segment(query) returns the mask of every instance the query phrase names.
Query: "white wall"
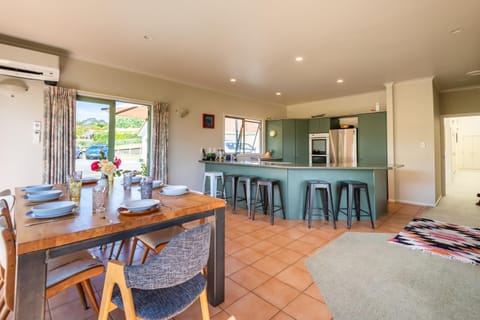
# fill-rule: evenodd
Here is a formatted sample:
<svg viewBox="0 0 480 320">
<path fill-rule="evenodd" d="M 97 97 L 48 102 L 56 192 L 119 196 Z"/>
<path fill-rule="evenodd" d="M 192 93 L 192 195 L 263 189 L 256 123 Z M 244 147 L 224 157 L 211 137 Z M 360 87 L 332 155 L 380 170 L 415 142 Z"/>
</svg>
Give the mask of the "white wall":
<svg viewBox="0 0 480 320">
<path fill-rule="evenodd" d="M 181 84 L 144 75 L 71 59 L 63 59 L 60 86 L 119 97 L 152 101 L 156 100 L 170 103 L 169 153 L 168 157 L 169 173 L 169 184 L 184 184 L 195 189 L 200 189 L 203 176 L 203 164 L 198 163 L 201 147 L 220 147 L 223 143 L 223 115 L 229 114 L 261 119 L 286 117 L 285 106 L 273 105 Z M 34 81 L 31 90 L 25 95 L 14 100 L 4 97 L 0 98 L 0 127 L 1 131 L 0 146 L 2 153 L 1 167 L 4 172 L 0 181 L 0 188 L 40 183 L 42 174 L 42 157 L 41 146 L 31 144 L 32 120 L 43 120 L 43 82 Z M 215 129 L 202 129 L 202 113 L 215 114 Z M 178 117 L 173 110 L 179 107 L 186 108 L 191 112 L 184 118 Z"/>
<path fill-rule="evenodd" d="M 0 190 L 7 188 L 12 189 L 17 186 L 41 183 L 43 169 L 42 162 L 42 144 L 33 144 L 33 121 L 42 121 L 43 128 L 43 91 L 44 87 L 43 82 L 30 80 L 25 80 L 29 88 L 25 94 L 19 95 L 14 98 L 0 95 L 0 148 L 1 152 L 0 161 L 0 169 L 2 173 L 0 180 Z M 7 78 L 0 76 L 0 81 Z"/>
<path fill-rule="evenodd" d="M 396 194 L 395 198 L 397 201 L 421 205 L 434 206 L 437 200 L 436 181 L 437 177 L 436 162 L 438 158 L 436 154 L 435 124 L 434 91 L 432 78 L 427 78 L 395 83 L 394 86 L 394 122 L 395 156 L 397 164 L 403 164 L 405 167 L 396 171 Z"/>
<path fill-rule="evenodd" d="M 314 115 L 325 114 L 326 117 L 329 117 L 367 113 L 374 109 L 377 102 L 380 104 L 382 112 L 385 110 L 386 100 L 385 90 L 372 92 L 330 99 L 322 100 L 299 104 L 289 105 L 286 108 L 288 118 L 309 118 Z"/>
</svg>

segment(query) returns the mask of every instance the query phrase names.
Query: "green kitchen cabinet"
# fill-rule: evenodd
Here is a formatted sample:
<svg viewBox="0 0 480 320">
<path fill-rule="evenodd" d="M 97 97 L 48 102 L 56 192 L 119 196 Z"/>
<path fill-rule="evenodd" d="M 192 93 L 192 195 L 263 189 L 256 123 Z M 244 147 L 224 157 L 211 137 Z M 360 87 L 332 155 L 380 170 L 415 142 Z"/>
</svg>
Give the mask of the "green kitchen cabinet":
<svg viewBox="0 0 480 320">
<path fill-rule="evenodd" d="M 372 113 L 362 114 L 358 115 L 358 138 L 357 136 L 358 163 L 363 165 L 370 164 L 379 164 L 387 165 L 387 135 L 386 116 L 386 112 L 376 112 Z"/>
<path fill-rule="evenodd" d="M 278 159 L 282 158 L 283 154 L 283 139 L 281 138 L 283 135 L 283 129 L 282 120 L 266 120 L 266 146 L 265 151 L 269 151 L 272 152 L 272 158 Z M 274 134 L 274 136 L 271 135 Z"/>
<path fill-rule="evenodd" d="M 308 120 L 308 133 L 328 133 L 330 129 L 330 118 L 314 118 Z"/>
<path fill-rule="evenodd" d="M 266 148 L 267 151 L 273 151 L 272 158 L 280 158 L 285 162 L 306 163 L 308 160 L 308 120 L 304 119 L 285 119 L 283 120 L 270 120 L 266 121 L 266 137 L 267 135 Z M 270 133 L 273 129 L 276 133 L 276 136 L 271 136 Z"/>
</svg>

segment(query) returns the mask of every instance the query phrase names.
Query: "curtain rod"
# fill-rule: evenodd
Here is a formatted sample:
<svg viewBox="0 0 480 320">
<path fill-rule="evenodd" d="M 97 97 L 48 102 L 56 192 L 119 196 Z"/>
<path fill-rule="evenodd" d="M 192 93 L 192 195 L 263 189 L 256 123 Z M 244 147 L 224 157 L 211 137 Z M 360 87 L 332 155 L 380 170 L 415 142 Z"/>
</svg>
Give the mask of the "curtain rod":
<svg viewBox="0 0 480 320">
<path fill-rule="evenodd" d="M 123 97 L 117 96 L 98 93 L 80 90 L 77 90 L 77 94 L 83 96 L 88 96 L 88 97 L 104 99 L 111 100 L 115 100 L 125 102 L 142 104 L 149 105 L 153 105 L 153 101 L 149 100 L 145 100 L 130 98 Z"/>
</svg>

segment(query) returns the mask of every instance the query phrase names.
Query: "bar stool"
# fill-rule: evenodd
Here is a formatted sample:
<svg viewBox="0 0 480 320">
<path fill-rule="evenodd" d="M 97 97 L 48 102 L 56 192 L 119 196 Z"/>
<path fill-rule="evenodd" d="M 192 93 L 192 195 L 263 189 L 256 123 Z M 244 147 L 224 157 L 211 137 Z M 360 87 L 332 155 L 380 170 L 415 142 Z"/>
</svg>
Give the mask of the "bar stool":
<svg viewBox="0 0 480 320">
<path fill-rule="evenodd" d="M 371 226 L 374 230 L 374 225 L 368 189 L 368 184 L 360 181 L 348 180 L 338 181 L 339 185 L 339 191 L 337 199 L 337 208 L 336 217 L 337 221 L 339 212 L 347 215 L 347 228 L 350 229 L 351 227 L 352 213 L 353 207 L 356 212 L 357 221 L 360 221 L 360 216 L 370 216 Z M 360 202 L 360 191 L 364 190 L 368 206 L 368 211 L 361 209 Z M 340 208 L 340 204 L 343 192 L 343 190 L 347 190 L 347 208 Z M 362 215 L 361 213 L 367 213 Z"/>
<path fill-rule="evenodd" d="M 275 212 L 281 210 L 283 215 L 283 218 L 286 219 L 283 203 L 283 199 L 281 189 L 280 180 L 274 179 L 258 179 L 256 186 L 256 193 L 255 198 L 254 209 L 252 213 L 252 220 L 256 219 L 255 218 L 255 211 L 258 205 L 259 198 L 259 194 L 263 191 L 264 196 L 263 199 L 263 203 L 260 203 L 264 209 L 264 213 L 268 212 L 270 216 L 270 222 L 272 226 L 274 223 L 274 216 Z M 275 186 L 278 191 L 280 204 L 275 206 L 274 191 Z"/>
<path fill-rule="evenodd" d="M 304 221 L 308 213 L 308 228 L 311 228 L 312 218 L 314 209 L 320 209 L 323 211 L 325 220 L 328 221 L 330 216 L 332 217 L 333 225 L 334 229 L 336 229 L 336 225 L 335 212 L 333 206 L 333 200 L 332 196 L 331 185 L 329 182 L 321 180 L 308 180 L 306 187 L 306 193 L 304 205 L 303 217 Z M 316 194 L 318 190 L 320 193 L 322 208 L 314 208 Z"/>
<path fill-rule="evenodd" d="M 234 211 L 236 207 L 237 187 L 238 177 L 239 179 L 240 175 L 233 174 L 229 174 L 224 176 L 225 181 L 224 183 L 224 187 L 223 187 L 225 198 L 226 200 L 231 199 L 231 203 Z M 229 183 L 230 180 L 231 186 L 231 192 L 230 196 L 227 196 L 226 190 L 227 190 L 225 186 Z"/>
<path fill-rule="evenodd" d="M 236 191 L 239 193 L 240 187 L 242 184 L 243 188 L 244 194 L 243 198 L 241 197 L 237 194 L 235 202 L 233 207 L 233 211 L 235 211 L 236 210 L 238 201 L 245 201 L 248 215 L 248 218 L 252 217 L 251 216 L 251 205 L 252 183 L 255 187 L 256 181 L 257 183 L 258 177 L 256 176 L 239 176 L 238 178 Z"/>
<path fill-rule="evenodd" d="M 213 197 L 217 197 L 219 194 L 223 199 L 224 193 L 224 176 L 223 172 L 205 172 L 204 175 L 203 183 L 202 188 L 202 193 L 206 194 L 205 193 L 205 187 L 207 180 L 208 179 L 209 179 L 209 183 L 210 189 L 208 193 Z M 218 181 L 216 180 L 220 180 L 221 191 L 218 191 Z"/>
</svg>

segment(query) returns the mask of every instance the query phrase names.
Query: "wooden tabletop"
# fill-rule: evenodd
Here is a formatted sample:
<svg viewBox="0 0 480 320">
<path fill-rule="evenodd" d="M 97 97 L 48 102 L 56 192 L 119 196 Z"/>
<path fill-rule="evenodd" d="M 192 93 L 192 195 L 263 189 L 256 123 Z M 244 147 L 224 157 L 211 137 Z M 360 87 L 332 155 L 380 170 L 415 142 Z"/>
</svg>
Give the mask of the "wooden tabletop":
<svg viewBox="0 0 480 320">
<path fill-rule="evenodd" d="M 225 206 L 225 200 L 212 197 L 194 192 L 190 192 L 179 196 L 168 196 L 160 194 L 159 189 L 154 189 L 152 198 L 160 200 L 161 206 L 159 211 L 145 215 L 133 216 L 119 215 L 118 209 L 124 201 L 140 199 L 139 185 L 133 185 L 131 190 L 124 190 L 120 182 L 116 181 L 113 190 L 109 193 L 108 198 L 106 218 L 101 218 L 92 211 L 92 191 L 93 185 L 87 185 L 82 188 L 79 210 L 73 216 L 66 216 L 56 221 L 30 226 L 24 224 L 42 220 L 27 217 L 26 213 L 31 211 L 32 206 L 24 197 L 25 193 L 20 187 L 15 190 L 16 199 L 15 208 L 16 239 L 18 255 L 55 247 L 137 228 L 200 212 L 211 211 Z M 56 185 L 55 188 L 63 191 L 63 196 L 58 200 L 69 200 L 69 195 L 64 185 Z"/>
</svg>

